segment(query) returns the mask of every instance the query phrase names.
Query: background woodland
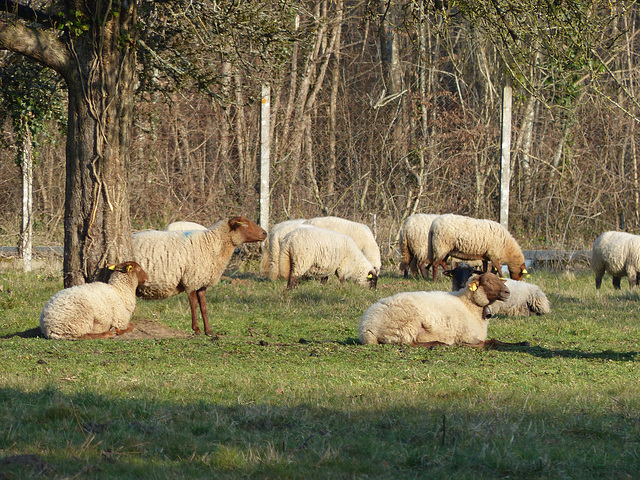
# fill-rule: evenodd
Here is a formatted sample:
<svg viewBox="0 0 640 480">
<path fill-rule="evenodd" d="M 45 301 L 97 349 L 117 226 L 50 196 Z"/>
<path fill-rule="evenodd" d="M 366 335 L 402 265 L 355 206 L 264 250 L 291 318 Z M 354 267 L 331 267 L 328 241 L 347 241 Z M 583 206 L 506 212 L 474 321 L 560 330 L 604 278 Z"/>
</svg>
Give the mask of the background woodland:
<svg viewBox="0 0 640 480">
<path fill-rule="evenodd" d="M 193 27 L 205 47 L 183 65 L 193 46 L 172 29 L 172 17 L 148 5 L 142 19 L 138 56 L 138 78 L 130 164 L 131 218 L 133 229 L 162 228 L 173 220 L 188 220 L 210 225 L 223 217 L 241 213 L 258 220 L 260 93 L 263 83 L 271 86 L 271 224 L 291 218 L 336 215 L 372 225 L 385 256 L 393 251 L 399 226 L 409 213 L 456 213 L 497 220 L 499 207 L 500 115 L 502 86 L 514 87 L 510 228 L 524 248 L 588 249 L 598 234 L 608 229 L 638 232 L 640 206 L 637 158 L 639 15 L 636 3 L 510 2 L 423 2 L 316 0 L 290 3 L 272 0 L 218 13 L 217 21 L 192 11 Z M 18 69 L 29 61 L 6 55 L 2 57 L 3 117 L 0 156 L 0 245 L 17 245 L 22 207 L 19 134 L 10 119 L 8 99 L 27 98 L 41 81 L 54 93 L 45 97 L 48 113 L 33 132 L 35 162 L 34 185 L 36 246 L 62 244 L 65 188 L 64 85 L 46 68 L 20 79 Z M 163 41 L 173 54 L 159 67 L 151 41 Z M 145 25 L 163 26 L 163 38 L 146 38 Z M 250 33 L 260 23 L 260 38 Z"/>
</svg>

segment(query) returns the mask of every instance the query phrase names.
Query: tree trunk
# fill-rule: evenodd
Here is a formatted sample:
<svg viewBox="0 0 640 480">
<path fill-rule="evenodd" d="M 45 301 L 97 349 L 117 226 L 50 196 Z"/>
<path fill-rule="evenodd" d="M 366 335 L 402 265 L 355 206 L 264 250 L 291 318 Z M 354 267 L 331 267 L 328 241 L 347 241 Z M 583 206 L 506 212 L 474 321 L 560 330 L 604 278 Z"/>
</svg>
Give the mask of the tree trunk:
<svg viewBox="0 0 640 480">
<path fill-rule="evenodd" d="M 132 119 L 135 49 L 131 42 L 122 43 L 122 39 L 133 29 L 136 10 L 135 2 L 131 2 L 129 9 L 116 15 L 112 12 L 101 12 L 104 25 L 94 24 L 89 34 L 80 37 L 68 47 L 76 54 L 65 75 L 69 91 L 69 104 L 66 158 L 65 245 L 64 252 L 64 287 L 71 286 L 98 279 L 107 264 L 131 259 L 131 238 L 128 187 L 130 136 Z"/>
</svg>

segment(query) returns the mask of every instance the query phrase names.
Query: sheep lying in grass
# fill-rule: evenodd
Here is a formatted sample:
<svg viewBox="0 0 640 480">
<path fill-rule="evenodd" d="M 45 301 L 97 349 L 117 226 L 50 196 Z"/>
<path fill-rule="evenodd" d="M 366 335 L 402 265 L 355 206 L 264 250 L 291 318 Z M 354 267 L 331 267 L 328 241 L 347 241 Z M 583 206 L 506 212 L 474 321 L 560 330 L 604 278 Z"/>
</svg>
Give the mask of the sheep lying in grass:
<svg viewBox="0 0 640 480">
<path fill-rule="evenodd" d="M 596 289 L 600 289 L 603 277 L 606 272 L 612 275 L 613 279 L 612 281 L 615 289 L 620 289 L 621 276 L 628 276 L 629 288 L 632 288 L 638 284 L 638 275 L 640 272 L 640 236 L 631 234 L 625 232 L 609 231 L 601 234 L 595 241 L 593 245 L 591 266 L 595 274 L 595 281 Z"/>
<path fill-rule="evenodd" d="M 506 279 L 505 284 L 511 293 L 506 301 L 498 300 L 489 307 L 494 315 L 498 314 L 528 316 L 533 314 L 538 315 L 543 315 L 551 312 L 550 302 L 544 292 L 536 285 L 520 281 Z M 468 280 L 472 275 L 482 273 L 463 261 L 450 270 L 445 271 L 445 275 L 452 277 L 452 291 L 458 291 L 465 287 Z"/>
<path fill-rule="evenodd" d="M 326 217 L 317 217 L 306 221 L 305 223 L 314 226 L 334 231 L 350 236 L 367 259 L 371 262 L 374 267 L 376 274 L 379 274 L 381 269 L 381 256 L 379 247 L 370 229 L 367 225 L 360 223 L 333 216 Z"/>
<path fill-rule="evenodd" d="M 113 271 L 107 283 L 93 282 L 64 289 L 58 292 L 48 301 L 40 316 L 40 328 L 45 337 L 52 339 L 85 339 L 106 338 L 132 331 L 134 327 L 130 320 L 136 305 L 136 288 L 147 280 L 147 275 L 137 262 L 126 262 L 109 267 Z"/>
<path fill-rule="evenodd" d="M 406 218 L 401 227 L 399 233 L 399 246 L 402 259 L 399 268 L 404 274 L 404 278 L 408 278 L 409 269 L 415 276 L 419 270 L 425 280 L 427 277 L 427 269 L 425 268 L 429 263 L 429 234 L 431 225 L 433 221 L 438 215 L 434 214 L 414 214 Z"/>
<path fill-rule="evenodd" d="M 351 280 L 375 289 L 378 277 L 373 266 L 358 247 L 350 236 L 333 231 L 309 225 L 305 225 L 288 233 L 282 241 L 280 250 L 279 265 L 280 274 L 288 280 L 287 289 L 296 288 L 300 277 L 306 274 L 321 276 L 324 284 L 329 276 L 335 274 L 341 282 L 345 280 Z"/>
<path fill-rule="evenodd" d="M 197 306 L 199 305 L 206 335 L 213 335 L 208 321 L 205 292 L 208 287 L 217 284 L 236 247 L 244 243 L 264 241 L 267 232 L 243 215 L 220 221 L 205 231 L 145 231 L 133 235 L 132 243 L 134 259 L 148 272 L 149 280 L 138 288 L 137 294 L 144 299 L 158 300 L 171 297 L 185 291 L 188 295 L 190 304 L 193 332 L 200 335 L 197 319 Z"/>
<path fill-rule="evenodd" d="M 437 280 L 437 269 L 440 264 L 446 270 L 446 259 L 450 256 L 465 260 L 483 260 L 484 271 L 488 272 L 488 261 L 501 274 L 502 262 L 506 263 L 512 280 L 519 280 L 527 273 L 523 254 L 517 242 L 503 226 L 496 222 L 484 219 L 476 219 L 459 215 L 447 214 L 439 216 L 432 222 L 429 241 L 430 245 L 429 264 L 433 269 L 433 281 Z"/>
<path fill-rule="evenodd" d="M 407 344 L 416 346 L 461 345 L 480 347 L 491 345 L 508 345 L 495 339 L 487 340 L 487 330 L 491 313 L 488 306 L 497 300 L 506 300 L 509 296 L 509 291 L 502 279 L 490 272 L 470 277 L 466 287 L 458 292 L 425 291 L 400 293 L 382 299 L 370 306 L 361 318 L 358 330 L 360 340 L 362 344 L 386 343 L 391 344 Z M 526 345 L 518 343 L 512 345 Z"/>
</svg>

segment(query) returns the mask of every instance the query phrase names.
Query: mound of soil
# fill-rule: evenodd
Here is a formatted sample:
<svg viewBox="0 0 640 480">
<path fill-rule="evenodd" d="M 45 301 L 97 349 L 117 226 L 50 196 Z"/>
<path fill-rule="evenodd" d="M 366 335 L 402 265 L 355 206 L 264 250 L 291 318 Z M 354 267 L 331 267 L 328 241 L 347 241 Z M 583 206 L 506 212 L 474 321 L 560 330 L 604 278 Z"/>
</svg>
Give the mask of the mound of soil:
<svg viewBox="0 0 640 480">
<path fill-rule="evenodd" d="M 190 332 L 174 329 L 160 322 L 144 318 L 135 318 L 134 324 L 135 328 L 131 331 L 113 338 L 119 340 L 146 339 L 181 338 L 186 338 L 192 336 Z"/>
</svg>

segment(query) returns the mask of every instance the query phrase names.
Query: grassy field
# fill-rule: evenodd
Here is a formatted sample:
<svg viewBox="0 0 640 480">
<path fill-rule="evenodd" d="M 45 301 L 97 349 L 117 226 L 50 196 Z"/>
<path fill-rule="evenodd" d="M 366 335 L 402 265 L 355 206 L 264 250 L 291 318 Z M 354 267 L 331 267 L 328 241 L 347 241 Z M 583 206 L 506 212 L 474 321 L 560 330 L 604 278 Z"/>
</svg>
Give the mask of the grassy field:
<svg viewBox="0 0 640 480">
<path fill-rule="evenodd" d="M 0 276 L 0 478 L 172 478 L 431 478 L 507 478 L 546 479 L 636 478 L 640 469 L 639 295 L 624 283 L 622 291 L 613 291 L 609 276 L 599 293 L 589 271 L 555 272 L 534 271 L 530 279 L 548 293 L 554 311 L 546 317 L 495 317 L 489 328 L 489 335 L 507 341 L 529 340 L 531 346 L 497 350 L 476 350 L 463 347 L 424 349 L 396 346 L 360 346 L 357 341 L 357 325 L 362 312 L 377 299 L 399 291 L 449 289 L 448 279 L 433 283 L 383 273 L 375 292 L 333 280 L 323 287 L 317 282 L 303 283 L 295 292 L 285 293 L 284 282 L 266 282 L 255 273 L 257 264 L 232 269 L 221 284 L 208 290 L 207 301 L 217 337 L 201 337 L 57 342 L 19 335 L 37 326 L 39 313 L 50 296 L 62 286 L 59 272 L 44 269 L 27 275 L 7 268 Z M 190 332 L 188 300 L 182 295 L 166 301 L 139 302 L 133 322 L 153 320 L 183 332 Z"/>
</svg>

